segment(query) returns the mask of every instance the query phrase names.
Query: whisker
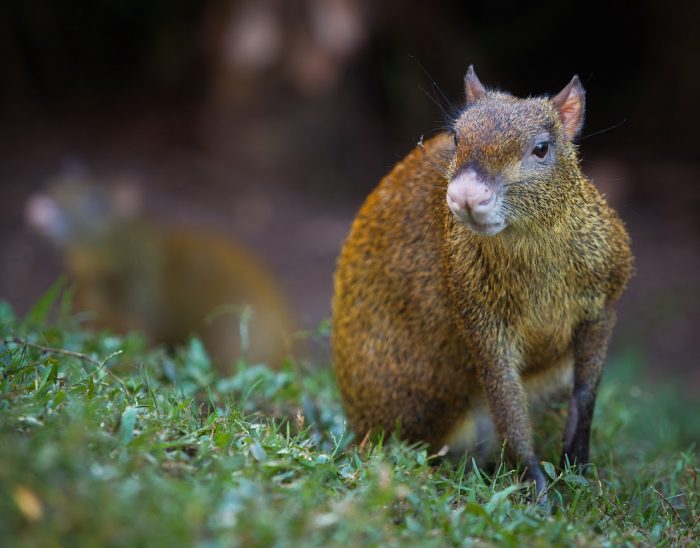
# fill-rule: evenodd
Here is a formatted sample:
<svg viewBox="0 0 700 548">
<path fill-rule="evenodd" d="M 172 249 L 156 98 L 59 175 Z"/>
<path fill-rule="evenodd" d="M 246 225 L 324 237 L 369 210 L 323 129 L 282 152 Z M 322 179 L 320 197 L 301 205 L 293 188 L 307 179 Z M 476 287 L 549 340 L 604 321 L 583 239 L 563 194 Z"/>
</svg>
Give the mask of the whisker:
<svg viewBox="0 0 700 548">
<path fill-rule="evenodd" d="M 444 119 L 443 123 L 448 124 L 451 129 L 452 125 L 455 118 L 453 109 L 452 105 L 448 105 L 447 110 L 444 105 L 430 93 L 426 89 L 419 85 L 418 87 L 431 101 L 440 111 Z"/>
<path fill-rule="evenodd" d="M 446 107 L 431 93 L 430 94 L 420 86 L 419 87 L 431 100 L 440 110 L 443 115 L 445 124 L 446 123 L 450 129 L 461 111 L 461 108 L 453 103 L 446 95 L 431 75 L 415 56 L 409 54 L 409 56 L 418 66 L 431 82 L 431 86 L 439 95 Z"/>
<path fill-rule="evenodd" d="M 437 218 L 433 218 L 424 232 L 423 237 L 421 240 L 421 244 L 423 243 L 428 234 L 436 219 Z"/>
<path fill-rule="evenodd" d="M 429 184 L 425 185 L 418 188 L 409 195 L 408 202 L 411 203 L 413 199 L 418 193 L 426 190 L 427 189 L 434 189 L 441 190 L 444 188 L 437 185 L 434 185 Z M 435 199 L 434 197 L 433 200 Z"/>
<path fill-rule="evenodd" d="M 432 207 L 436 205 L 442 200 L 442 196 L 436 196 L 431 200 L 418 212 L 417 217 L 420 218 L 422 217 L 424 213 L 428 210 L 428 208 Z"/>
<path fill-rule="evenodd" d="M 582 141 L 590 137 L 596 136 L 606 132 L 610 131 L 619 127 L 628 121 L 626 118 L 614 125 L 604 129 L 585 135 L 581 137 L 576 140 L 578 142 Z"/>
</svg>

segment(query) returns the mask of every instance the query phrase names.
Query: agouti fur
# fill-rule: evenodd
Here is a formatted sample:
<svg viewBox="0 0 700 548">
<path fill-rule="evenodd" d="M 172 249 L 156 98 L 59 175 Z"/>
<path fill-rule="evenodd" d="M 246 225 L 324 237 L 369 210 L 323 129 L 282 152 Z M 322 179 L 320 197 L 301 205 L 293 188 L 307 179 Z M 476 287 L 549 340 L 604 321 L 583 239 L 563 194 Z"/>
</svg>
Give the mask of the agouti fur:
<svg viewBox="0 0 700 548">
<path fill-rule="evenodd" d="M 557 96 L 523 99 L 483 88 L 471 66 L 465 79 L 466 104 L 448 132 L 420 144 L 385 177 L 362 205 L 338 260 L 333 305 L 332 338 L 335 369 L 349 423 L 361 440 L 368 433 L 397 431 L 406 440 L 427 442 L 436 450 L 446 444 L 454 454 L 466 451 L 480 454 L 504 441 L 509 454 L 522 462 L 541 493 L 546 485 L 533 442 L 530 408 L 564 391 L 570 400 L 561 462 L 587 464 L 589 435 L 597 388 L 615 316 L 613 309 L 630 276 L 632 260 L 628 236 L 620 219 L 581 171 L 573 140 L 582 128 L 585 92 L 576 76 Z"/>
<path fill-rule="evenodd" d="M 279 366 L 287 355 L 289 338 L 292 332 L 292 317 L 285 299 L 272 275 L 243 247 L 227 238 L 208 232 L 180 226 L 164 226 L 147 221 L 139 215 L 135 186 L 122 184 L 99 186 L 82 177 L 64 176 L 49 186 L 45 193 L 30 198 L 27 209 L 28 221 L 55 244 L 61 253 L 67 274 L 75 290 L 73 307 L 76 312 L 84 312 L 91 325 L 121 332 L 136 330 L 143 332 L 151 344 L 182 345 L 193 335 L 198 335 L 222 372 L 230 372 L 235 360 L 244 357 L 250 361 Z M 241 334 L 242 315 L 248 306 L 247 349 L 241 342 L 247 338 Z"/>
</svg>

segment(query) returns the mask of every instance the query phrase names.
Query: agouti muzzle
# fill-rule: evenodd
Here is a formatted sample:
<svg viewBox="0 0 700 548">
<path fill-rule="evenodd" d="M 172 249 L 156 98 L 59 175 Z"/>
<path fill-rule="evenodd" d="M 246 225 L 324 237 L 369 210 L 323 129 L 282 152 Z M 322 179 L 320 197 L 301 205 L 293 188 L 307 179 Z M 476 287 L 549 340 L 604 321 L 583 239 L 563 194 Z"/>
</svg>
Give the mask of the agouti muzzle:
<svg viewBox="0 0 700 548">
<path fill-rule="evenodd" d="M 338 262 L 333 307 L 333 354 L 339 385 L 350 424 L 360 438 L 371 432 L 398 430 L 402 439 L 427 442 L 436 449 L 446 444 L 455 455 L 467 451 L 483 456 L 504 441 L 509 454 L 522 462 L 541 493 L 546 485 L 533 442 L 531 410 L 563 393 L 570 395 L 562 462 L 585 464 L 589 459 L 589 437 L 597 389 L 615 317 L 614 307 L 630 276 L 632 261 L 629 239 L 622 222 L 580 170 L 576 147 L 572 142 L 581 129 L 584 116 L 584 89 L 576 76 L 557 96 L 524 99 L 485 89 L 470 66 L 465 79 L 466 103 L 451 129 L 416 147 L 373 191 L 357 215 Z"/>
</svg>

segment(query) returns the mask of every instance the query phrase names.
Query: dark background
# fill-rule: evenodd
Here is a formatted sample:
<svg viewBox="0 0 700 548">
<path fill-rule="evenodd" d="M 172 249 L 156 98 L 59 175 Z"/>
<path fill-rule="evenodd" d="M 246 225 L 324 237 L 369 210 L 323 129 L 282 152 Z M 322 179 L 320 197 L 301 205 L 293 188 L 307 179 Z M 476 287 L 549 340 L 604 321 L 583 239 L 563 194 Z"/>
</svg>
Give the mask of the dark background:
<svg viewBox="0 0 700 548">
<path fill-rule="evenodd" d="M 230 235 L 254 249 L 279 278 L 304 325 L 311 327 L 329 315 L 333 264 L 356 209 L 381 176 L 419 140 L 444 126 L 445 95 L 456 106 L 462 100 L 462 77 L 471 62 L 484 83 L 522 96 L 557 92 L 578 72 L 587 91 L 587 116 L 581 144 L 583 167 L 622 215 L 632 236 L 637 272 L 622 302 L 614 348 L 619 352 L 633 352 L 652 379 L 676 379 L 692 396 L 700 386 L 700 162 L 697 132 L 700 125 L 699 16 L 696 2 L 610 2 L 500 3 L 334 0 L 211 0 L 207 2 L 119 0 L 81 0 L 54 2 L 3 0 L 0 13 L 0 293 L 22 313 L 61 272 L 60 260 L 50 246 L 24 226 L 24 201 L 70 163 L 83 163 L 98 182 L 129 176 L 145 190 L 147 214 L 160 222 L 205 227 Z"/>
</svg>

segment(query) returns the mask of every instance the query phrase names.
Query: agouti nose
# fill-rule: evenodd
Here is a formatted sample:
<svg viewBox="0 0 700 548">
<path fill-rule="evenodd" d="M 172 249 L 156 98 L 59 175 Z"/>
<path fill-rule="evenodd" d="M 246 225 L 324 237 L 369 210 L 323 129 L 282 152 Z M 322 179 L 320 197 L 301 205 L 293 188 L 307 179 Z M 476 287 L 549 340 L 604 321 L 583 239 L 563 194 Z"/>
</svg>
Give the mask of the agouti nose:
<svg viewBox="0 0 700 548">
<path fill-rule="evenodd" d="M 482 180 L 476 172 L 472 170 L 468 170 L 459 174 L 449 183 L 447 191 L 448 203 L 451 202 L 460 210 L 468 210 L 474 213 L 491 209 L 495 198 L 493 190 L 487 185 Z"/>
</svg>

